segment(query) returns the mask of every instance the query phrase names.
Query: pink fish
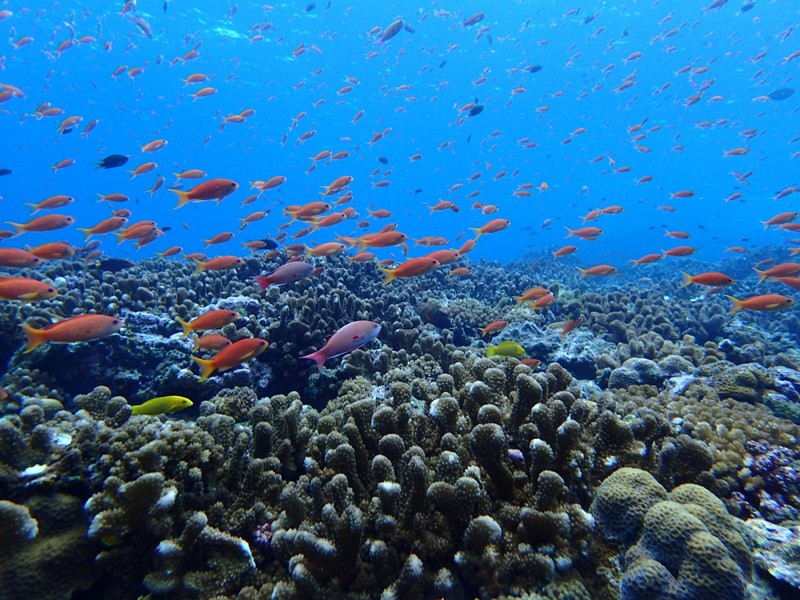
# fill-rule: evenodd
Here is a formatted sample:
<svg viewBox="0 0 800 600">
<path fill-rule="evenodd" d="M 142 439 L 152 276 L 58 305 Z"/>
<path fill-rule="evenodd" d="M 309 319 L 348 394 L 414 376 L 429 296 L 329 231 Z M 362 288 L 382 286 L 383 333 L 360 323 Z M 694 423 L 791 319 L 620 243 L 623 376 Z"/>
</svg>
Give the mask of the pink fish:
<svg viewBox="0 0 800 600">
<path fill-rule="evenodd" d="M 253 277 L 259 284 L 263 293 L 270 285 L 280 285 L 295 282 L 306 278 L 312 275 L 315 270 L 314 266 L 306 262 L 299 261 L 282 265 L 265 277 L 259 276 Z"/>
<path fill-rule="evenodd" d="M 377 337 L 381 329 L 379 324 L 369 321 L 355 321 L 339 329 L 320 350 L 300 358 L 315 360 L 320 371 L 327 359 L 345 354 L 365 345 Z"/>
</svg>

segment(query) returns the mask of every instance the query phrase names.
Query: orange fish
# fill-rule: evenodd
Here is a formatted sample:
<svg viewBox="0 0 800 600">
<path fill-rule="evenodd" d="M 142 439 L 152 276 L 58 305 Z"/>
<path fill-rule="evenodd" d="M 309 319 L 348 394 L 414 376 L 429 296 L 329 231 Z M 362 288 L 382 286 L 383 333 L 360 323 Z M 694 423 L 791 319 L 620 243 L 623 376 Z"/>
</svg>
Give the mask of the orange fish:
<svg viewBox="0 0 800 600">
<path fill-rule="evenodd" d="M 495 219 L 490 221 L 480 228 L 469 228 L 477 232 L 476 240 L 486 233 L 495 233 L 506 229 L 510 225 L 510 221 L 506 219 Z"/>
<path fill-rule="evenodd" d="M 528 302 L 528 304 L 533 311 L 538 309 L 545 308 L 555 303 L 555 297 L 549 293 L 538 298 L 535 302 Z"/>
<path fill-rule="evenodd" d="M 33 207 L 32 215 L 42 210 L 48 210 L 62 207 L 70 204 L 74 202 L 76 198 L 64 195 L 57 195 L 46 198 L 37 204 L 31 203 L 26 203 L 26 205 Z"/>
<path fill-rule="evenodd" d="M 75 217 L 56 214 L 51 214 L 34 218 L 24 224 L 20 224 L 11 222 L 6 222 L 16 228 L 13 238 L 26 232 L 39 232 L 50 231 L 64 228 L 75 222 Z"/>
<path fill-rule="evenodd" d="M 154 152 L 160 150 L 168 144 L 168 141 L 164 139 L 157 139 L 146 144 L 142 146 L 141 151 L 149 153 Z"/>
<path fill-rule="evenodd" d="M 490 323 L 484 327 L 479 329 L 482 333 L 482 337 L 490 333 L 495 333 L 500 331 L 504 329 L 509 325 L 509 321 L 495 321 Z"/>
<path fill-rule="evenodd" d="M 565 246 L 554 252 L 553 251 L 554 258 L 557 258 L 570 255 L 577 251 L 579 249 L 575 246 Z"/>
<path fill-rule="evenodd" d="M 648 254 L 639 259 L 630 261 L 633 265 L 635 267 L 642 264 L 647 264 L 656 262 L 662 259 L 662 255 L 658 254 Z"/>
<path fill-rule="evenodd" d="M 24 324 L 21 325 L 27 336 L 27 346 L 23 353 L 29 353 L 44 342 L 69 343 L 94 340 L 106 337 L 118 331 L 122 325 L 122 320 L 118 318 L 99 314 L 85 314 L 57 322 L 39 330 Z"/>
<path fill-rule="evenodd" d="M 226 179 L 213 179 L 197 185 L 187 192 L 182 190 L 171 189 L 178 197 L 178 204 L 175 208 L 179 208 L 191 201 L 197 202 L 211 200 L 221 201 L 225 197 L 235 192 L 239 186 L 236 182 Z"/>
<path fill-rule="evenodd" d="M 717 272 L 708 272 L 692 276 L 685 272 L 683 272 L 683 285 L 680 287 L 685 287 L 692 284 L 715 287 L 722 287 L 731 285 L 735 282 L 732 278 L 724 274 Z"/>
<path fill-rule="evenodd" d="M 381 248 L 404 244 L 409 239 L 406 234 L 396 231 L 387 231 L 382 233 L 367 235 L 357 238 L 359 245 L 359 251 L 368 247 L 375 248 Z"/>
<path fill-rule="evenodd" d="M 353 180 L 353 176 L 343 176 L 336 179 L 333 183 L 328 186 L 322 186 L 325 190 L 322 195 L 324 199 L 327 196 L 335 194 L 347 187 Z"/>
<path fill-rule="evenodd" d="M 199 316 L 189 322 L 187 322 L 179 318 L 177 320 L 181 325 L 183 329 L 183 333 L 182 337 L 186 337 L 194 332 L 200 332 L 215 329 L 219 329 L 237 320 L 240 316 L 236 311 L 219 309 L 210 311 Z"/>
<path fill-rule="evenodd" d="M 771 277 L 789 277 L 797 275 L 800 271 L 800 264 L 796 263 L 784 263 L 772 267 L 763 271 L 758 269 L 753 268 L 760 276 L 758 283 L 759 284 Z"/>
<path fill-rule="evenodd" d="M 128 223 L 128 219 L 123 217 L 114 216 L 98 223 L 89 229 L 85 228 L 78 228 L 79 231 L 83 231 L 85 234 L 85 240 L 88 240 L 93 235 L 102 235 L 111 232 L 124 226 Z"/>
<path fill-rule="evenodd" d="M 585 227 L 573 230 L 568 227 L 565 228 L 570 232 L 568 236 L 565 237 L 565 239 L 572 237 L 578 237 L 582 239 L 591 241 L 595 240 L 604 233 L 602 229 L 595 227 Z"/>
<path fill-rule="evenodd" d="M 212 358 L 208 360 L 192 356 L 192 358 L 201 368 L 201 373 L 200 382 L 206 379 L 217 370 L 222 371 L 227 370 L 256 357 L 263 352 L 267 348 L 269 343 L 265 340 L 258 338 L 243 339 L 226 346 L 217 354 Z"/>
<path fill-rule="evenodd" d="M 462 277 L 470 275 L 471 273 L 470 269 L 465 267 L 461 267 L 453 269 L 449 272 L 449 276 L 457 276 Z"/>
<path fill-rule="evenodd" d="M 599 266 L 592 267 L 588 269 L 584 269 L 577 267 L 581 274 L 580 280 L 588 276 L 591 277 L 599 277 L 608 276 L 613 274 L 617 272 L 617 269 L 615 267 L 608 265 L 597 265 Z"/>
<path fill-rule="evenodd" d="M 313 248 L 307 247 L 306 255 L 323 256 L 327 257 L 336 255 L 343 252 L 348 248 L 344 244 L 337 242 L 329 242 L 318 245 Z"/>
<path fill-rule="evenodd" d="M 208 260 L 204 262 L 197 258 L 192 257 L 197 266 L 194 275 L 203 271 L 212 271 L 227 270 L 233 268 L 237 268 L 244 265 L 244 262 L 241 258 L 229 255 L 224 255 Z"/>
<path fill-rule="evenodd" d="M 231 344 L 230 340 L 222 335 L 218 334 L 206 334 L 194 339 L 194 348 L 199 349 L 213 351 L 218 351 Z"/>
<path fill-rule="evenodd" d="M 399 265 L 394 269 L 380 268 L 384 272 L 386 278 L 383 284 L 384 286 L 396 278 L 407 278 L 419 276 L 427 274 L 435 270 L 441 264 L 436 259 L 429 257 L 421 257 L 411 259 Z"/>
<path fill-rule="evenodd" d="M 314 201 L 301 206 L 291 207 L 284 208 L 284 213 L 292 216 L 291 223 L 298 219 L 305 220 L 314 217 L 331 210 L 332 206 L 325 202 Z"/>
<path fill-rule="evenodd" d="M 44 282 L 24 277 L 0 277 L 0 299 L 9 300 L 18 300 L 24 303 L 33 302 L 52 298 L 58 294 L 57 290 L 52 286 Z"/>
<path fill-rule="evenodd" d="M 663 256 L 665 258 L 669 256 L 672 257 L 682 257 L 691 255 L 695 253 L 696 249 L 690 246 L 679 246 L 666 251 L 662 250 Z"/>
<path fill-rule="evenodd" d="M 17 268 L 31 267 L 42 264 L 42 260 L 31 253 L 27 251 L 15 248 L 0 248 L 0 267 Z"/>
<path fill-rule="evenodd" d="M 517 300 L 516 307 L 519 307 L 522 303 L 537 300 L 542 297 L 551 293 L 548 289 L 541 287 L 533 287 L 528 289 L 520 296 L 513 296 L 514 299 Z"/>
<path fill-rule="evenodd" d="M 61 242 L 53 242 L 49 243 L 43 244 L 34 248 L 25 248 L 30 252 L 44 261 L 64 259 L 74 255 L 75 249 L 67 243 Z"/>
<path fill-rule="evenodd" d="M 434 259 L 438 261 L 440 265 L 447 265 L 455 262 L 461 259 L 461 255 L 458 251 L 454 250 L 448 250 L 444 249 L 429 253 L 426 256 Z"/>
<path fill-rule="evenodd" d="M 780 225 L 784 225 L 793 221 L 797 219 L 800 213 L 796 212 L 785 212 L 777 215 L 773 217 L 767 221 L 761 221 L 765 226 L 765 230 L 767 230 L 772 226 Z"/>
<path fill-rule="evenodd" d="M 224 243 L 231 240 L 234 236 L 234 234 L 230 232 L 223 232 L 216 235 L 209 239 L 200 240 L 206 243 L 205 249 L 212 245 Z"/>
<path fill-rule="evenodd" d="M 731 300 L 731 308 L 727 314 L 734 314 L 740 310 L 763 311 L 775 311 L 789 308 L 795 304 L 794 300 L 785 296 L 776 294 L 768 294 L 751 297 L 744 300 L 739 300 L 731 296 L 725 296 Z"/>
<path fill-rule="evenodd" d="M 568 333 L 580 326 L 583 323 L 584 319 L 582 316 L 577 319 L 571 319 L 565 322 L 560 333 L 562 340 L 565 338 Z"/>
</svg>

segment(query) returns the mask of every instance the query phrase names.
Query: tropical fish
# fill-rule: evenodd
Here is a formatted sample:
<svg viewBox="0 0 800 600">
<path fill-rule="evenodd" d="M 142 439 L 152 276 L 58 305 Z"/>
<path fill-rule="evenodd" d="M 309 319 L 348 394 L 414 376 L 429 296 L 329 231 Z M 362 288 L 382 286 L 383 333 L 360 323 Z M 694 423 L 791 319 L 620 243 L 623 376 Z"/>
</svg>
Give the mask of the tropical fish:
<svg viewBox="0 0 800 600">
<path fill-rule="evenodd" d="M 314 273 L 315 269 L 314 265 L 301 261 L 286 264 L 279 267 L 267 276 L 256 276 L 252 278 L 258 282 L 262 292 L 266 290 L 271 285 L 281 285 L 298 281 L 309 277 Z"/>
<path fill-rule="evenodd" d="M 441 264 L 436 259 L 429 257 L 419 257 L 407 261 L 399 265 L 393 269 L 381 268 L 379 269 L 384 272 L 386 278 L 383 284 L 387 284 L 396 278 L 407 278 L 419 276 L 427 274 L 435 270 Z"/>
<path fill-rule="evenodd" d="M 693 276 L 683 271 L 683 285 L 680 287 L 685 287 L 694 284 L 715 287 L 725 287 L 733 284 L 734 280 L 730 277 L 724 274 L 717 272 L 711 272 L 703 273 Z"/>
<path fill-rule="evenodd" d="M 141 404 L 132 406 L 132 415 L 146 415 L 155 416 L 163 414 L 171 414 L 190 407 L 194 404 L 191 400 L 185 397 L 172 395 L 154 398 L 147 401 Z"/>
<path fill-rule="evenodd" d="M 525 356 L 526 352 L 524 348 L 518 343 L 514 341 L 505 341 L 495 346 L 491 346 L 487 348 L 487 357 L 498 356 L 521 358 L 521 357 Z"/>
<path fill-rule="evenodd" d="M 23 277 L 0 277 L 0 299 L 9 300 L 18 300 L 24 303 L 40 301 L 51 298 L 58 294 L 57 290 L 51 285 L 41 281 Z"/>
<path fill-rule="evenodd" d="M 365 345 L 376 338 L 380 332 L 381 326 L 377 323 L 370 321 L 355 321 L 343 327 L 333 334 L 321 349 L 310 354 L 300 357 L 301 358 L 315 361 L 320 371 L 326 360 L 352 351 Z"/>
<path fill-rule="evenodd" d="M 238 312 L 230 310 L 219 309 L 210 311 L 199 316 L 189 322 L 187 322 L 179 318 L 175 319 L 182 325 L 183 333 L 182 337 L 186 337 L 192 333 L 200 331 L 200 332 L 213 329 L 220 329 L 226 325 L 232 323 L 240 317 Z"/>
<path fill-rule="evenodd" d="M 269 342 L 259 338 L 246 338 L 233 343 L 223 348 L 212 359 L 202 359 L 198 357 L 192 356 L 192 358 L 201 368 L 201 374 L 200 381 L 202 382 L 217 370 L 222 371 L 227 370 L 256 357 L 264 351 L 268 346 Z"/>
<path fill-rule="evenodd" d="M 493 321 L 484 327 L 479 329 L 482 333 L 482 337 L 490 333 L 495 333 L 500 331 L 504 329 L 509 325 L 509 321 Z"/>
<path fill-rule="evenodd" d="M 170 188 L 178 197 L 178 204 L 175 208 L 180 208 L 189 202 L 193 201 L 198 202 L 203 201 L 214 200 L 218 202 L 227 196 L 235 192 L 239 186 L 236 182 L 226 179 L 213 179 L 206 182 L 199 184 L 191 189 L 187 192 L 178 189 Z"/>
<path fill-rule="evenodd" d="M 21 325 L 27 337 L 27 346 L 23 353 L 29 353 L 43 343 L 49 342 L 56 343 L 72 343 L 82 341 L 90 341 L 106 337 L 118 331 L 123 324 L 121 319 L 115 317 L 97 314 L 84 314 L 51 324 L 40 330 L 36 329 L 25 324 Z"/>
<path fill-rule="evenodd" d="M 795 304 L 794 300 L 786 296 L 775 294 L 762 295 L 751 297 L 743 300 L 739 300 L 731 296 L 725 296 L 731 300 L 732 304 L 728 314 L 734 314 L 740 310 L 763 311 L 772 311 L 781 310 L 789 308 Z"/>
</svg>

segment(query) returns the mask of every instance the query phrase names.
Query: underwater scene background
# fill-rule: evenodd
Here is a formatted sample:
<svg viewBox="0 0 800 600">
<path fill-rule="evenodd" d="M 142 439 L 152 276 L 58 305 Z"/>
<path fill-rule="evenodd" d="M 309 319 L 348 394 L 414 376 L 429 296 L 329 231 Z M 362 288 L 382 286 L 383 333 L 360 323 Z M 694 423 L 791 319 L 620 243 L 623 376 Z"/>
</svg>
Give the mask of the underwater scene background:
<svg viewBox="0 0 800 600">
<path fill-rule="evenodd" d="M 800 325 L 796 304 L 800 289 L 799 124 L 794 78 L 800 65 L 800 5 L 789 0 L 680 2 L 342 2 L 259 3 L 173 0 L 34 4 L 0 2 L 0 148 L 0 600 L 37 599 L 527 598 L 541 600 L 720 600 L 797 598 L 800 594 Z"/>
</svg>

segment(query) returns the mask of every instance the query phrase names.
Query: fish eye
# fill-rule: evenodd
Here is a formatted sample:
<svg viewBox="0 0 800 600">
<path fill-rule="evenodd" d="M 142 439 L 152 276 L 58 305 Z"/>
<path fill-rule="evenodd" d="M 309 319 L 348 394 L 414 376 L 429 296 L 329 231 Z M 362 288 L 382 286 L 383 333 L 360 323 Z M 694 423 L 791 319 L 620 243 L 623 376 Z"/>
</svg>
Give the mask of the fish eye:
<svg viewBox="0 0 800 600">
<path fill-rule="evenodd" d="M 114 321 L 113 319 L 113 324 L 119 324 L 120 322 L 119 320 L 115 319 Z"/>
</svg>

